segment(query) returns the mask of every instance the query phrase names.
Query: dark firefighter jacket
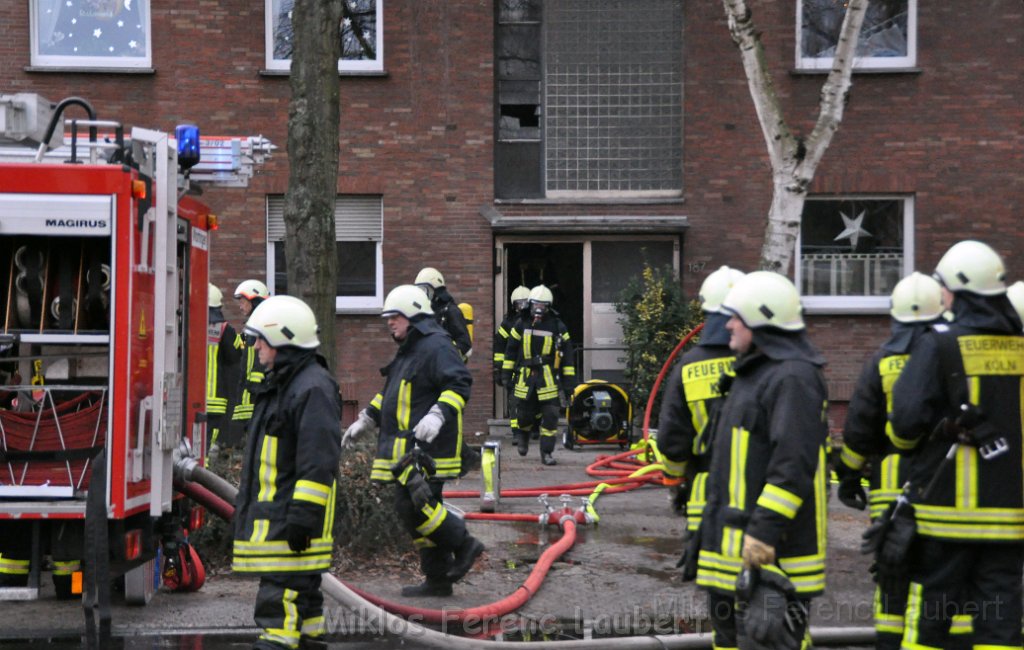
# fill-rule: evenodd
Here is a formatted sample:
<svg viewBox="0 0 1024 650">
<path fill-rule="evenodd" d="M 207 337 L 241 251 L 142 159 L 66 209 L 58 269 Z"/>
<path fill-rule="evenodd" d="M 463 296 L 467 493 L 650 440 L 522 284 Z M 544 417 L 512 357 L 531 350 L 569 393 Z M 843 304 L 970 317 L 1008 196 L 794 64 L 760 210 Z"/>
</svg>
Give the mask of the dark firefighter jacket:
<svg viewBox="0 0 1024 650">
<path fill-rule="evenodd" d="M 243 338 L 239 335 L 235 340 L 234 346 L 241 351 L 243 363 L 241 382 L 241 394 L 238 402 L 233 411 L 232 419 L 237 422 L 246 423 L 251 419 L 253 408 L 252 394 L 254 387 L 262 381 L 265 375 L 265 370 L 259 362 L 255 347 L 245 345 Z"/>
<path fill-rule="evenodd" d="M 234 347 L 236 333 L 232 326 L 226 322 L 220 308 L 209 308 L 207 342 L 207 411 L 210 416 L 229 415 L 237 396 L 239 373 L 240 351 Z"/>
<path fill-rule="evenodd" d="M 233 554 L 233 570 L 237 572 L 267 574 L 316 574 L 328 570 L 331 560 L 337 472 L 340 455 L 340 399 L 337 385 L 321 358 L 313 352 L 290 347 L 279 348 L 274 366 L 257 390 L 254 411 L 250 424 L 236 506 Z M 291 551 L 286 540 L 286 527 L 290 522 L 316 532 L 308 549 L 298 553 Z"/>
<path fill-rule="evenodd" d="M 462 423 L 463 411 L 470 395 L 472 378 L 447 334 L 438 323 L 424 315 L 412 319 L 407 338 L 402 342 L 394 359 L 381 372 L 385 377 L 384 389 L 374 397 L 366 411 L 380 428 L 376 455 L 371 474 L 372 481 L 394 482 L 391 467 L 410 450 L 413 442 L 435 460 L 437 466 L 436 477 L 440 479 L 458 478 L 461 469 Z M 413 439 L 411 430 L 434 404 L 438 404 L 444 416 L 444 423 L 437 438 L 429 444 Z"/>
<path fill-rule="evenodd" d="M 1022 400 L 1024 396 L 1024 341 L 1019 320 L 1005 295 L 986 298 L 958 292 L 953 305 L 954 323 L 937 325 L 922 337 L 894 388 L 892 422 L 899 447 L 910 450 L 910 477 L 918 534 L 954 541 L 991 542 L 1019 542 L 1024 539 L 1024 480 L 1022 473 Z M 955 419 L 964 403 L 972 404 L 984 420 L 973 429 L 973 434 L 987 439 L 1004 438 L 1009 448 L 1003 453 L 986 461 L 972 445 L 959 445 L 951 462 L 936 472 L 954 441 L 947 436 L 931 435 L 943 418 Z M 934 477 L 936 483 L 922 501 L 919 494 Z"/>
<path fill-rule="evenodd" d="M 535 394 L 539 401 L 558 400 L 559 385 L 564 392 L 570 392 L 576 385 L 573 344 L 566 325 L 550 308 L 540 321 L 533 322 L 528 318 L 520 320 L 513 328 L 510 334 L 502 368 L 503 383 L 507 386 L 511 384 L 513 370 L 518 368 L 518 376 L 514 389 L 515 398 L 526 399 Z"/>
<path fill-rule="evenodd" d="M 729 334 L 724 326 L 729 317 L 719 314 L 707 314 L 698 346 L 688 350 L 674 366 L 666 384 L 658 422 L 657 447 L 662 455 L 665 474 L 671 477 L 681 477 L 689 471 L 692 476 L 689 499 L 686 506 L 687 530 L 698 530 L 706 500 L 706 483 L 712 430 L 708 426 L 723 403 L 720 387 L 721 377 L 733 374 L 734 353 L 728 347 Z"/>
<path fill-rule="evenodd" d="M 467 359 L 472 347 L 472 342 L 464 315 L 450 294 L 444 286 L 435 289 L 431 304 L 431 308 L 434 313 L 436 320 L 448 334 L 464 361 Z"/>
<path fill-rule="evenodd" d="M 520 320 L 527 316 L 524 311 L 513 309 L 506 314 L 495 333 L 493 347 L 493 365 L 495 373 L 500 373 L 503 367 L 508 340 L 511 332 Z M 513 367 L 513 378 L 515 369 Z"/>
<path fill-rule="evenodd" d="M 877 350 L 864 365 L 849 404 L 843 436 L 843 446 L 840 453 L 840 462 L 852 470 L 860 471 L 869 460 L 872 462 L 869 497 L 871 519 L 875 519 L 883 513 L 889 505 L 899 497 L 906 478 L 906 459 L 899 454 L 899 438 L 895 437 L 889 417 L 892 407 L 892 389 L 909 358 L 912 345 L 934 323 L 920 323 L 908 324 L 893 322 L 891 338 Z"/>
<path fill-rule="evenodd" d="M 745 532 L 775 548 L 778 567 L 788 576 L 801 596 L 812 597 L 824 590 L 827 507 L 827 470 L 825 448 L 828 435 L 825 413 L 827 393 L 821 367 L 825 362 L 802 333 L 790 334 L 773 329 L 754 329 L 754 349 L 736 360 L 734 367 L 736 375 L 723 405 L 714 434 L 710 472 L 707 483 L 708 500 L 703 519 L 697 581 L 701 587 L 732 594 L 742 566 L 741 551 Z"/>
</svg>

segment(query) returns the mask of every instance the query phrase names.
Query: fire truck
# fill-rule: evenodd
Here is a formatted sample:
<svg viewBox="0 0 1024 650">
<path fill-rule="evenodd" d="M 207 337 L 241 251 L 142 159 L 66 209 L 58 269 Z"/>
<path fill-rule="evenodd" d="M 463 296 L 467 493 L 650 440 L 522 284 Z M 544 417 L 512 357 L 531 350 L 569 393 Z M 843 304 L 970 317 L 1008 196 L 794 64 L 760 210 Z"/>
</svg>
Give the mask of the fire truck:
<svg viewBox="0 0 1024 650">
<path fill-rule="evenodd" d="M 99 120 L 88 101 L 72 97 L 54 105 L 37 94 L 0 95 L 0 344 L 0 579 L 16 585 L 0 589 L 0 599 L 38 599 L 42 571 L 52 570 L 58 595 L 101 593 L 122 576 L 126 600 L 144 605 L 159 585 L 161 545 L 200 524 L 201 512 L 174 490 L 172 463 L 182 455 L 204 456 L 209 235 L 217 219 L 194 195 L 199 182 L 241 187 L 274 146 L 261 137 L 202 139 L 194 126 L 177 127 L 174 134 Z M 86 111 L 88 119 L 61 119 L 70 107 Z"/>
</svg>

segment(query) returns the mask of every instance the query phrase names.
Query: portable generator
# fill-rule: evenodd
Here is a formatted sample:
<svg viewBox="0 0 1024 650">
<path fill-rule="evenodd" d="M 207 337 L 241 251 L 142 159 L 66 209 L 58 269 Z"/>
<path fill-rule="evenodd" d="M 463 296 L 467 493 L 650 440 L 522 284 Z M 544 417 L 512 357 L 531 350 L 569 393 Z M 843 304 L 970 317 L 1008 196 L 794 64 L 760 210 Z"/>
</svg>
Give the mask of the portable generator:
<svg viewBox="0 0 1024 650">
<path fill-rule="evenodd" d="M 614 384 L 595 379 L 576 386 L 566 409 L 566 418 L 567 426 L 563 436 L 563 445 L 570 450 L 577 445 L 594 444 L 617 444 L 624 449 L 632 443 L 632 407 L 627 393 L 620 387 Z"/>
</svg>

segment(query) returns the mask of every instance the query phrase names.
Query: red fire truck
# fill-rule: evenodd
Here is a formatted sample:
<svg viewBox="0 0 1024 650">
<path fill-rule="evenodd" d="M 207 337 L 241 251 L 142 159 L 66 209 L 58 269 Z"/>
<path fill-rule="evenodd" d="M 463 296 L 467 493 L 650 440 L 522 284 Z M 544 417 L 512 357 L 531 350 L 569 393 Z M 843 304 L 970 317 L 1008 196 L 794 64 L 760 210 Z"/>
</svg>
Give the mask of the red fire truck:
<svg viewBox="0 0 1024 650">
<path fill-rule="evenodd" d="M 173 490 L 172 463 L 181 453 L 204 457 L 209 231 L 216 228 L 216 217 L 189 193 L 197 177 L 223 176 L 226 169 L 193 167 L 200 159 L 198 129 L 179 127 L 175 135 L 136 127 L 125 134 L 120 124 L 97 120 L 90 104 L 74 97 L 54 105 L 35 95 L 0 95 L 0 144 L 4 144 L 0 165 L 0 346 L 0 588 L 0 598 L 37 598 L 41 571 L 52 569 L 59 596 L 101 590 L 121 575 L 129 602 L 147 603 L 158 583 L 160 544 L 198 523 L 195 510 Z M 272 146 L 264 140 L 220 138 L 213 149 L 238 152 L 248 146 L 266 154 Z M 78 106 L 87 112 L 90 119 L 60 121 L 66 108 Z M 227 171 L 237 185 L 246 174 Z M 19 141 L 39 148 L 11 148 Z"/>
</svg>

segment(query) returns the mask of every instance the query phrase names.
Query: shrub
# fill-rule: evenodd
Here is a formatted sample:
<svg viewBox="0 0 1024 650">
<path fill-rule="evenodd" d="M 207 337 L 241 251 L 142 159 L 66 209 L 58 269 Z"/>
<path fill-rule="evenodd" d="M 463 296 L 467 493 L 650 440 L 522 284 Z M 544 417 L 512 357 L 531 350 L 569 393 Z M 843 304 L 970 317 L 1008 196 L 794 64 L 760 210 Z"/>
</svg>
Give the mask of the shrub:
<svg viewBox="0 0 1024 650">
<path fill-rule="evenodd" d="M 685 300 L 679 283 L 671 267 L 656 269 L 645 263 L 642 275 L 631 279 L 615 306 L 623 332 L 623 337 L 626 348 L 626 377 L 629 382 L 629 391 L 635 414 L 642 418 L 653 384 L 669 355 L 682 338 L 704 320 L 698 302 Z M 655 427 L 660 405 L 660 394 L 654 403 L 651 418 L 651 426 Z M 694 337 L 688 345 L 696 344 L 698 337 Z"/>
</svg>

